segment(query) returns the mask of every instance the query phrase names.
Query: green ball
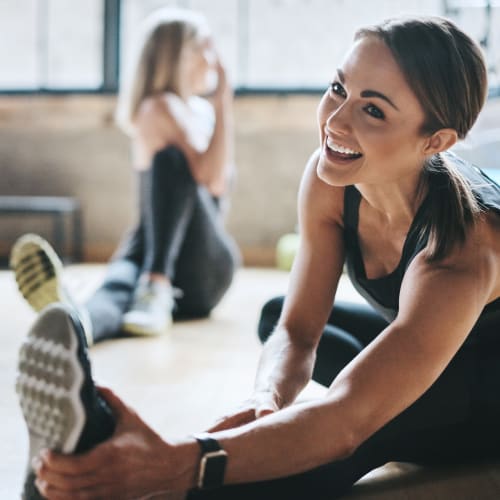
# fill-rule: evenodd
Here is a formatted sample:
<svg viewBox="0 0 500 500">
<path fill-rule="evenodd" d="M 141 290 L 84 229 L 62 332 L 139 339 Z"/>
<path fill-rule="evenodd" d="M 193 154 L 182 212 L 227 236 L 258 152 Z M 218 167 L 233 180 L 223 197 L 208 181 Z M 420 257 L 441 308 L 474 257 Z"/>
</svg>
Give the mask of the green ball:
<svg viewBox="0 0 500 500">
<path fill-rule="evenodd" d="M 292 265 L 295 257 L 298 251 L 299 246 L 300 242 L 300 238 L 298 234 L 290 233 L 282 236 L 279 240 L 277 244 L 276 251 L 276 263 L 278 268 L 288 271 L 291 270 Z"/>
</svg>

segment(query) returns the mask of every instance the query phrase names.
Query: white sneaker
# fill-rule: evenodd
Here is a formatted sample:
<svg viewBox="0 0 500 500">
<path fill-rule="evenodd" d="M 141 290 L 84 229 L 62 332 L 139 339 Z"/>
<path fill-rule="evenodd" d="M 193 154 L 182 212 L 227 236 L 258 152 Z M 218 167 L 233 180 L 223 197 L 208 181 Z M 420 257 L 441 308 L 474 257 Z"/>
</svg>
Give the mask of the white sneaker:
<svg viewBox="0 0 500 500">
<path fill-rule="evenodd" d="M 167 332 L 172 323 L 172 311 L 174 307 L 174 291 L 170 284 L 161 281 L 151 280 L 140 280 L 134 294 L 134 298 L 130 309 L 124 314 L 122 328 L 125 332 L 137 335 L 154 336 L 161 335 Z"/>
<path fill-rule="evenodd" d="M 63 265 L 57 254 L 48 242 L 38 235 L 29 233 L 19 238 L 15 243 L 10 254 L 10 266 L 14 273 L 19 291 L 34 310 L 39 312 L 49 305 L 55 303 L 67 304 L 77 311 L 84 328 L 88 347 L 93 344 L 91 320 L 86 309 L 76 304 L 71 295 L 64 286 L 62 280 Z"/>
</svg>

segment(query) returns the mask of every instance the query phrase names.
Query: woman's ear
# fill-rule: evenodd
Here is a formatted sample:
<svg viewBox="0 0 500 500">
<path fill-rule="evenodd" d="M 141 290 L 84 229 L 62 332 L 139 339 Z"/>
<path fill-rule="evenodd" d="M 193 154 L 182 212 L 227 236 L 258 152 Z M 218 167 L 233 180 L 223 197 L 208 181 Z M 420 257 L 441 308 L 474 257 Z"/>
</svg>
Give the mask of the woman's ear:
<svg viewBox="0 0 500 500">
<path fill-rule="evenodd" d="M 449 128 L 445 128 L 439 130 L 435 132 L 429 137 L 425 143 L 423 153 L 427 156 L 429 156 L 445 151 L 453 146 L 457 142 L 458 138 L 456 130 Z"/>
</svg>

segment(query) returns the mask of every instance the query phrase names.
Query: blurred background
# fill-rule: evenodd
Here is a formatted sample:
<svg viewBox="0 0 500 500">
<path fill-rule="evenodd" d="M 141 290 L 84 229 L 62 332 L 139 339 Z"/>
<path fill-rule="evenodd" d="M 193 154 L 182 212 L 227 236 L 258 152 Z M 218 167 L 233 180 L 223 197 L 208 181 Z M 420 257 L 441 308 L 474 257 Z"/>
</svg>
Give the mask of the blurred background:
<svg viewBox="0 0 500 500">
<path fill-rule="evenodd" d="M 349 0 L 0 0 L 0 258 L 4 265 L 12 242 L 23 232 L 36 231 L 51 241 L 68 260 L 100 262 L 108 259 L 124 229 L 133 222 L 135 187 L 127 139 L 114 123 L 114 114 L 123 63 L 127 58 L 136 27 L 147 14 L 158 7 L 170 5 L 199 10 L 207 16 L 235 91 L 235 149 L 238 172 L 226 225 L 241 248 L 246 265 L 274 265 L 276 243 L 283 234 L 293 232 L 296 225 L 296 195 L 303 166 L 318 143 L 315 116 L 317 103 L 358 27 L 404 13 L 441 15 L 454 20 L 482 44 L 491 74 L 488 104 L 468 139 L 456 149 L 495 176 L 500 170 L 500 1 L 382 0 L 376 2 Z M 47 205 L 22 205 L 27 200 L 16 196 L 60 196 Z"/>
</svg>

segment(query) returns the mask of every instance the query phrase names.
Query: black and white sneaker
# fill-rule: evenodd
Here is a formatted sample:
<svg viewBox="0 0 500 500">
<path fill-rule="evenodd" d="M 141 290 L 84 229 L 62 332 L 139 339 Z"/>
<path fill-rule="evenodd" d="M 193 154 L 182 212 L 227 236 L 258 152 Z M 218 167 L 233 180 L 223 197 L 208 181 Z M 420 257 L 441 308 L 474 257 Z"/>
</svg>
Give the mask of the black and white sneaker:
<svg viewBox="0 0 500 500">
<path fill-rule="evenodd" d="M 42 498 L 34 483 L 35 475 L 31 467 L 31 460 L 43 449 L 47 448 L 70 454 L 86 451 L 111 436 L 114 430 L 115 421 L 110 408 L 97 391 L 93 382 L 90 363 L 87 353 L 85 335 L 82 324 L 74 310 L 66 304 L 54 303 L 43 310 L 31 328 L 27 338 L 21 347 L 19 355 L 16 389 L 29 433 L 29 460 L 22 498 L 26 500 L 36 500 Z"/>
<path fill-rule="evenodd" d="M 39 312 L 50 304 L 58 302 L 68 304 L 76 310 L 85 328 L 87 346 L 92 345 L 93 341 L 91 320 L 85 308 L 78 306 L 63 284 L 62 276 L 63 270 L 63 265 L 56 252 L 46 240 L 36 234 L 28 233 L 19 238 L 13 246 L 10 255 L 10 266 L 14 273 L 18 288 L 21 294 L 35 311 Z"/>
</svg>

